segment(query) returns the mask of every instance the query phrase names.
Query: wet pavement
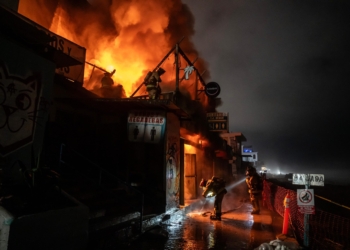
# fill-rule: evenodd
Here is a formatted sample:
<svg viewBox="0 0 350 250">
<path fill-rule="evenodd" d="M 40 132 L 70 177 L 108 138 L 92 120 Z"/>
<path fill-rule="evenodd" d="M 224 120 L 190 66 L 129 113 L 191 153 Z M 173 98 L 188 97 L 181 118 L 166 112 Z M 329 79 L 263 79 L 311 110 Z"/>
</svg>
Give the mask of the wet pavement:
<svg viewBox="0 0 350 250">
<path fill-rule="evenodd" d="M 115 249 L 141 249 L 160 250 L 164 249 L 181 250 L 229 249 L 242 250 L 256 249 L 263 243 L 267 243 L 276 239 L 276 235 L 282 233 L 279 231 L 282 227 L 282 218 L 263 207 L 259 215 L 251 215 L 252 207 L 249 201 L 246 197 L 241 197 L 234 193 L 229 192 L 225 197 L 223 203 L 223 213 L 221 221 L 211 221 L 209 217 L 212 211 L 214 199 L 206 200 L 196 200 L 184 208 L 176 216 L 172 216 L 170 220 L 162 223 L 158 226 L 127 246 L 114 248 Z"/>
</svg>

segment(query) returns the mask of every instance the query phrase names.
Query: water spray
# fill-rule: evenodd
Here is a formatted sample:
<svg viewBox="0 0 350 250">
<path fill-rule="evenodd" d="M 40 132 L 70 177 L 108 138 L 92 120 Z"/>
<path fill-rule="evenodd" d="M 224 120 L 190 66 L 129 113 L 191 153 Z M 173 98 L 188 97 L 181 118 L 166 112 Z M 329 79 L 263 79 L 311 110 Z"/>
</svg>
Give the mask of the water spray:
<svg viewBox="0 0 350 250">
<path fill-rule="evenodd" d="M 242 179 L 238 181 L 233 183 L 227 187 L 226 188 L 227 192 L 228 191 L 232 189 L 245 181 L 245 178 Z"/>
<path fill-rule="evenodd" d="M 202 213 L 203 210 L 206 204 L 207 205 L 209 201 L 209 203 L 213 203 L 214 201 L 214 196 L 212 196 L 208 194 L 207 198 L 204 199 L 204 203 L 203 200 L 199 200 L 191 204 L 194 205 L 199 202 L 203 202 L 201 203 L 203 204 L 199 212 L 192 213 L 195 214 L 200 214 L 204 217 L 208 216 L 208 215 L 213 213 L 211 212 L 206 212 Z M 228 192 L 229 191 L 231 190 L 245 181 L 245 178 L 244 178 L 240 180 L 231 184 L 225 188 Z M 236 208 L 232 209 L 231 209 L 227 211 L 222 213 L 222 214 L 231 212 L 232 211 L 236 210 L 242 206 L 242 205 Z"/>
<path fill-rule="evenodd" d="M 207 202 L 207 200 L 206 198 L 202 207 L 199 212 L 200 213 L 201 213 L 203 209 Z"/>
</svg>

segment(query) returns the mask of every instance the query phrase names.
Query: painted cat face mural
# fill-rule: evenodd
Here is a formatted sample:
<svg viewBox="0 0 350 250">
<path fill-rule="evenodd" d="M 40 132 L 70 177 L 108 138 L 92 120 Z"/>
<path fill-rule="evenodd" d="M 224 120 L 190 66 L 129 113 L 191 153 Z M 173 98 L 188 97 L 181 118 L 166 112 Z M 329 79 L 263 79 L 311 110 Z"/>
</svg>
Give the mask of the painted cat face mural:
<svg viewBox="0 0 350 250">
<path fill-rule="evenodd" d="M 34 75 L 24 78 L 18 76 L 10 75 L 5 64 L 0 62 L 0 155 L 6 155 L 31 142 L 32 143 L 36 122 L 38 102 L 41 91 L 41 87 L 38 75 Z"/>
</svg>

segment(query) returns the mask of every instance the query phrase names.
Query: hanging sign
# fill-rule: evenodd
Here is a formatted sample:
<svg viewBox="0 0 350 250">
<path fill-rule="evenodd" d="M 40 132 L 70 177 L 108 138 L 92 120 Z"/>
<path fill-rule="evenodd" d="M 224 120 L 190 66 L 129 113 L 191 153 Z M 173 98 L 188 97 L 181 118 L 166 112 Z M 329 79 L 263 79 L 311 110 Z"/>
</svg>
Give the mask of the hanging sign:
<svg viewBox="0 0 350 250">
<path fill-rule="evenodd" d="M 214 82 L 210 82 L 205 85 L 205 89 L 204 90 L 206 95 L 211 98 L 216 98 L 220 93 L 221 89 L 218 83 Z"/>
<path fill-rule="evenodd" d="M 155 143 L 159 143 L 162 139 L 164 135 L 166 120 L 165 116 L 165 112 L 151 111 L 134 111 L 129 113 L 128 120 L 128 137 L 129 141 L 138 142 Z"/>
</svg>

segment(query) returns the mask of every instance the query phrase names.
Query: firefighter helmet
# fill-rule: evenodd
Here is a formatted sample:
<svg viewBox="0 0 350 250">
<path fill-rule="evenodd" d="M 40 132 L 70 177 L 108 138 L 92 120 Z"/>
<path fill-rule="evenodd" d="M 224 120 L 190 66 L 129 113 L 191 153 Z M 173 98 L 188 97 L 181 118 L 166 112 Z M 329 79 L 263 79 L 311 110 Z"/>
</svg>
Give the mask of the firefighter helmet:
<svg viewBox="0 0 350 250">
<path fill-rule="evenodd" d="M 201 187 L 205 187 L 207 183 L 207 180 L 206 180 L 202 178 L 202 179 L 199 185 Z"/>
<path fill-rule="evenodd" d="M 256 168 L 252 166 L 248 166 L 246 170 L 246 176 L 252 176 L 255 172 L 256 174 Z"/>
</svg>

